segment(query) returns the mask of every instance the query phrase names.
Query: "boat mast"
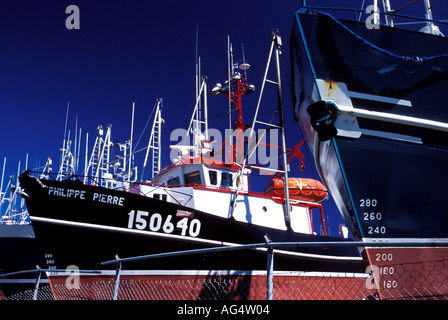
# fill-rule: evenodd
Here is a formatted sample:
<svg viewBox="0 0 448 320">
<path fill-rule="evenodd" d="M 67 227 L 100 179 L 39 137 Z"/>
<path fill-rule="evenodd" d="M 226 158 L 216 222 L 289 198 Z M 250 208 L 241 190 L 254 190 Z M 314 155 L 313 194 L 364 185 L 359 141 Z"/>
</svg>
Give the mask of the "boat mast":
<svg viewBox="0 0 448 320">
<path fill-rule="evenodd" d="M 91 174 L 90 178 L 94 185 L 99 185 L 107 187 L 108 183 L 107 179 L 110 178 L 109 170 L 110 164 L 110 149 L 113 144 L 111 143 L 110 139 L 111 133 L 111 129 L 112 125 L 110 124 L 106 125 L 107 130 L 104 136 L 104 130 L 102 125 L 98 126 L 97 131 L 97 135 L 89 162 L 85 170 L 85 183 L 91 169 Z M 85 144 L 87 148 L 87 143 L 88 137 Z M 126 152 L 125 157 L 126 159 Z"/>
<path fill-rule="evenodd" d="M 78 172 L 80 157 L 81 140 L 82 138 L 82 128 L 80 128 L 79 131 L 79 137 L 77 151 L 77 155 L 75 159 L 76 161 L 76 165 L 75 170 L 76 174 Z M 87 158 L 87 155 L 86 156 Z"/>
<path fill-rule="evenodd" d="M 373 3 L 374 9 L 374 17 L 373 24 L 375 25 L 379 25 L 380 23 L 380 18 L 378 10 L 379 6 L 378 8 L 378 0 L 374 0 L 374 5 Z"/>
<path fill-rule="evenodd" d="M 193 139 L 193 143 L 195 147 L 197 152 L 200 152 L 201 146 L 200 147 L 201 142 L 199 138 L 199 134 L 203 132 L 206 134 L 204 139 L 208 139 L 208 124 L 207 117 L 208 119 L 207 111 L 208 113 L 207 106 L 207 93 L 206 95 L 207 87 L 207 77 L 203 75 L 201 82 L 198 94 L 196 98 L 195 106 L 191 117 L 187 131 L 187 136 L 189 136 L 190 132 L 194 133 Z M 204 111 L 202 117 L 200 111 L 200 102 L 203 97 L 204 101 Z M 204 129 L 202 132 L 202 126 L 200 125 L 204 125 Z M 195 154 L 196 157 L 200 154 Z"/>
<path fill-rule="evenodd" d="M 278 30 L 272 30 L 272 42 L 268 60 L 260 93 L 249 138 L 251 142 L 253 138 L 255 124 L 259 124 L 274 129 L 279 129 L 281 134 L 282 170 L 273 169 L 269 169 L 269 171 L 274 171 L 283 174 L 285 200 L 283 208 L 284 208 L 284 217 L 287 228 L 290 228 L 290 204 L 288 178 L 289 165 L 286 153 L 285 122 L 283 103 L 281 76 L 280 61 L 282 42 L 281 38 L 278 33 Z M 277 88 L 278 109 L 279 115 L 279 125 L 263 122 L 257 120 L 260 105 L 266 82 L 275 85 Z M 276 81 L 269 80 L 267 77 L 274 49 L 275 49 L 275 58 L 276 66 L 275 70 L 277 79 Z M 242 170 L 245 168 L 247 160 L 255 150 L 259 142 L 252 147 L 252 151 L 249 147 L 243 163 Z M 261 141 L 260 137 L 257 141 Z"/>
<path fill-rule="evenodd" d="M 60 148 L 61 154 L 61 160 L 59 169 L 58 174 L 56 178 L 57 181 L 62 181 L 63 179 L 68 177 L 74 174 L 74 162 L 73 164 L 74 159 L 73 155 L 71 151 L 72 142 L 70 139 L 70 131 L 69 129 L 67 140 L 64 137 L 64 142 L 65 144 L 61 150 Z"/>
<path fill-rule="evenodd" d="M 283 169 L 284 191 L 285 195 L 284 212 L 285 223 L 288 228 L 290 227 L 290 210 L 289 187 L 289 183 L 288 176 L 289 166 L 287 160 L 286 148 L 285 127 L 285 121 L 283 103 L 282 89 L 281 82 L 280 59 L 282 42 L 277 30 L 273 30 L 273 41 L 275 44 L 276 49 L 275 52 L 276 63 L 277 85 L 277 92 L 279 115 L 280 121 L 280 125 L 282 144 L 281 148 L 282 152 Z"/>
<path fill-rule="evenodd" d="M 383 0 L 383 6 L 385 13 L 392 12 L 391 5 L 389 0 Z M 389 15 L 386 14 L 385 17 L 387 27 L 388 26 L 394 27 L 393 21 L 393 17 Z"/>
<path fill-rule="evenodd" d="M 243 131 L 248 128 L 243 124 L 242 105 L 242 96 L 252 93 L 254 90 L 254 86 L 248 83 L 246 75 L 247 75 L 246 70 L 250 69 L 250 65 L 244 62 L 239 67 L 240 70 L 244 71 L 244 76 L 234 69 L 239 65 L 233 63 L 232 43 L 228 42 L 228 56 L 229 62 L 228 67 L 229 77 L 223 88 L 220 83 L 217 83 L 210 93 L 210 96 L 221 95 L 227 96 L 229 100 L 229 130 L 236 130 L 236 139 L 237 143 L 232 148 L 233 142 L 231 136 L 227 141 L 229 149 L 226 151 L 232 161 L 240 164 L 244 162 L 244 150 Z M 231 120 L 231 108 L 233 105 L 236 108 L 237 116 L 233 126 Z"/>
<path fill-rule="evenodd" d="M 66 116 L 65 122 L 64 135 L 62 149 L 60 150 L 63 150 L 66 146 L 66 142 L 67 126 L 68 122 L 69 110 L 70 102 L 67 103 Z M 62 152 L 60 161 L 63 161 L 63 154 Z"/>
<path fill-rule="evenodd" d="M 198 49 L 198 27 L 197 25 L 196 36 L 196 71 L 195 80 L 196 88 L 195 105 L 186 134 L 187 138 L 192 132 L 193 136 L 193 147 L 189 149 L 193 150 L 193 156 L 196 157 L 200 156 L 202 152 L 202 145 L 204 140 L 208 140 L 209 137 L 208 132 L 208 116 L 207 93 L 207 76 L 201 76 L 201 60 Z M 169 148 L 176 148 L 174 145 Z M 203 110 L 201 109 L 203 104 Z"/>
<path fill-rule="evenodd" d="M 74 161 L 73 166 L 74 172 L 75 174 L 76 163 L 78 159 L 77 147 L 78 137 L 78 115 L 76 115 L 75 119 L 75 134 L 74 145 L 74 149 L 73 153 Z"/>
<path fill-rule="evenodd" d="M 86 136 L 85 153 L 84 170 L 84 181 L 82 182 L 86 183 L 87 182 L 88 170 L 88 146 L 89 138 L 89 134 L 87 131 Z"/>
<path fill-rule="evenodd" d="M 61 153 L 59 170 L 56 179 L 58 181 L 62 181 L 64 178 L 74 174 L 73 155 L 71 152 L 71 146 L 72 142 L 70 139 L 70 130 L 68 130 L 68 137 L 67 134 L 67 129 L 69 113 L 70 102 L 67 103 L 65 125 L 64 132 L 63 145 L 61 149 L 60 148 Z"/>
<path fill-rule="evenodd" d="M 288 179 L 288 163 L 286 153 L 286 144 L 284 124 L 285 120 L 283 106 L 282 85 L 281 81 L 280 60 L 282 42 L 277 30 L 272 30 L 272 42 L 268 60 L 258 102 L 253 121 L 252 126 L 250 127 L 249 144 L 244 156 L 239 174 L 243 174 L 246 166 L 247 160 L 255 149 L 261 140 L 260 138 L 256 145 L 252 146 L 255 124 L 259 124 L 271 128 L 280 129 L 281 133 L 281 146 L 283 162 L 283 170 L 269 169 L 283 174 L 285 198 L 284 207 L 284 217 L 286 226 L 290 228 L 290 205 Z M 245 127 L 242 122 L 241 96 L 254 91 L 254 87 L 247 84 L 247 78 L 242 79 L 240 74 L 235 73 L 230 76 L 228 84 L 229 89 L 226 87 L 222 88 L 218 83 L 212 91 L 211 95 L 223 94 L 225 95 L 229 94 L 229 98 L 232 104 L 236 106 L 238 114 L 238 118 L 236 122 L 236 129 L 244 129 Z M 277 88 L 278 107 L 279 117 L 279 125 L 258 121 L 257 118 L 264 89 L 266 83 L 274 84 Z M 275 56 L 276 66 L 275 71 L 277 80 L 273 81 L 266 78 L 270 68 L 273 52 Z M 229 216 L 233 215 L 236 206 L 239 189 L 237 187 L 231 204 Z M 239 68 L 245 71 L 250 67 L 245 63 Z M 231 92 L 232 82 L 235 83 L 234 88 L 235 93 Z M 236 143 L 242 145 L 242 143 Z"/>
<path fill-rule="evenodd" d="M 231 88 L 230 84 L 231 80 L 231 76 L 233 72 L 233 59 L 232 46 L 230 42 L 230 37 L 229 35 L 227 36 L 228 44 L 227 42 L 228 48 L 228 82 L 229 86 L 228 91 L 229 102 L 228 106 L 229 124 L 229 130 L 232 130 L 231 109 L 232 104 L 231 97 Z M 232 142 L 230 139 L 230 146 Z"/>
<path fill-rule="evenodd" d="M 129 144 L 130 144 L 129 149 L 129 155 L 128 174 L 128 178 L 127 180 L 129 184 L 131 180 L 131 169 L 133 154 L 132 145 L 133 147 L 133 140 L 134 122 L 134 118 L 135 104 L 134 102 L 132 106 L 131 125 L 130 141 Z"/>
<path fill-rule="evenodd" d="M 158 99 L 158 104 L 157 108 L 155 122 L 156 120 L 155 126 L 153 125 L 153 144 L 152 167 L 152 175 L 153 177 L 160 172 L 161 166 L 161 143 L 162 135 L 161 137 L 163 121 L 161 114 L 163 106 L 162 105 L 162 98 Z"/>
<path fill-rule="evenodd" d="M 161 128 L 163 124 L 163 120 L 161 115 L 163 107 L 162 102 L 162 98 L 158 98 L 156 104 L 155 114 L 151 132 L 147 147 L 146 152 L 142 173 L 142 181 L 143 179 L 143 175 L 146 167 L 149 154 L 149 151 L 152 150 L 152 178 L 160 171 L 161 167 Z"/>
<path fill-rule="evenodd" d="M 436 28 L 433 22 L 433 18 L 431 9 L 430 2 L 429 0 L 424 0 L 425 10 L 425 18 L 428 20 L 427 23 L 428 32 L 431 34 L 435 35 L 437 34 L 436 29 Z"/>
<path fill-rule="evenodd" d="M 4 157 L 3 167 L 2 171 L 2 175 L 0 185 L 0 215 L 1 213 L 1 207 L 4 200 L 4 196 L 6 196 L 6 190 L 3 194 L 3 184 L 5 171 L 6 163 L 6 157 Z"/>
</svg>

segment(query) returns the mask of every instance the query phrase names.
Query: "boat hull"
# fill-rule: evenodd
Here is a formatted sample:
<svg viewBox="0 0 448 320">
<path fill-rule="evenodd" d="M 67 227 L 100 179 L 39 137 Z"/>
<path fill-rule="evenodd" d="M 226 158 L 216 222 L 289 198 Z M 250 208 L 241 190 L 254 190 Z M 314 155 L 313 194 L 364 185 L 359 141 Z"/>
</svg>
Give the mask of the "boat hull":
<svg viewBox="0 0 448 320">
<path fill-rule="evenodd" d="M 365 254 L 371 267 L 367 270 L 373 274 L 372 281 L 369 286 L 370 289 L 377 289 L 379 298 L 385 300 L 399 299 L 402 300 L 445 300 L 448 296 L 448 289 L 447 285 L 448 273 L 448 248 L 433 248 L 421 246 L 417 248 L 401 247 L 379 248 L 367 248 Z"/>
<path fill-rule="evenodd" d="M 406 275 L 410 268 L 418 270 L 438 260 L 440 278 L 446 273 L 447 249 L 425 244 L 448 239 L 448 223 L 444 201 L 448 171 L 444 168 L 448 162 L 448 135 L 444 127 L 448 120 L 444 89 L 448 83 L 448 59 L 444 54 L 448 45 L 448 39 L 426 34 L 382 26 L 379 30 L 368 30 L 363 22 L 337 20 L 325 13 L 299 12 L 296 16 L 296 24 L 291 38 L 295 116 L 307 138 L 315 157 L 316 165 L 354 239 L 366 241 L 419 241 L 423 244 L 418 248 L 393 248 L 367 249 L 364 256 L 367 264 L 385 269 L 388 265 L 383 261 L 376 261 L 377 256 L 393 257 L 393 263 L 402 280 L 397 282 L 394 293 L 381 294 L 384 299 L 416 298 L 413 294 L 404 294 L 409 283 L 420 286 L 419 282 Z M 315 101 L 328 101 L 328 129 L 316 123 L 313 114 L 322 111 Z M 436 289 L 429 289 L 427 294 L 437 296 Z M 406 272 L 397 266 L 407 265 Z M 441 286 L 448 285 L 446 276 Z"/>
<path fill-rule="evenodd" d="M 237 221 L 232 218 L 224 218 L 165 201 L 132 193 L 85 185 L 78 181 L 69 180 L 61 181 L 40 180 L 29 176 L 21 176 L 20 183 L 30 197 L 26 199 L 27 205 L 46 268 L 64 269 L 71 265 L 87 270 L 98 268 L 98 263 L 113 259 L 117 255 L 122 258 L 159 253 L 240 244 L 247 244 L 264 242 L 264 236 L 268 235 L 272 241 L 351 241 L 346 239 L 302 234 L 289 230 L 285 231 Z M 266 250 L 240 251 L 200 254 L 126 263 L 123 267 L 127 269 L 200 270 L 266 270 Z M 364 271 L 363 261 L 355 248 L 332 248 L 296 248 L 276 251 L 275 264 L 276 270 L 287 270 Z"/>
<path fill-rule="evenodd" d="M 2 224 L 0 227 L 0 268 L 1 274 L 6 274 L 28 270 L 35 270 L 37 265 L 43 264 L 41 258 L 34 232 L 31 224 Z M 0 296 L 8 297 L 19 292 L 33 288 L 36 281 L 36 273 L 28 273 L 8 276 L 0 278 Z"/>
</svg>

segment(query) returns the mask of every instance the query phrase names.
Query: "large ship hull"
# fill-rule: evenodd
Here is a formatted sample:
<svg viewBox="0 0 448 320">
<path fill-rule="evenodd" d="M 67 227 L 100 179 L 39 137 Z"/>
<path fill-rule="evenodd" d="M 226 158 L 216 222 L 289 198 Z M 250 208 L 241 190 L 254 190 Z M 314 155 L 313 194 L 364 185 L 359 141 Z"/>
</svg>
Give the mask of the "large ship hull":
<svg viewBox="0 0 448 320">
<path fill-rule="evenodd" d="M 411 278 L 409 267 L 424 269 L 432 268 L 434 262 L 441 263 L 440 275 L 446 272 L 448 253 L 446 249 L 425 243 L 448 239 L 448 222 L 445 206 L 448 154 L 448 137 L 446 126 L 448 119 L 444 89 L 448 83 L 448 59 L 444 54 L 448 46 L 448 39 L 431 35 L 383 26 L 379 29 L 369 30 L 364 22 L 340 21 L 325 13 L 311 12 L 305 10 L 296 14 L 295 26 L 291 38 L 295 117 L 308 139 L 318 168 L 355 240 L 374 241 L 420 241 L 423 245 L 418 248 L 379 248 L 366 250 L 366 262 L 379 267 L 380 274 L 386 268 L 393 268 L 399 281 L 389 282 L 390 274 L 385 279 L 394 293 L 383 294 L 382 298 L 415 298 L 420 285 Z M 446 295 L 446 279 L 424 292 L 423 296 Z M 327 117 L 328 122 L 318 124 L 316 118 L 319 114 Z M 416 287 L 415 291 L 409 290 L 407 286 L 412 281 Z M 315 103 L 324 100 L 325 104 Z"/>
<path fill-rule="evenodd" d="M 83 270 L 102 269 L 115 270 L 115 265 L 100 267 L 98 263 L 115 259 L 116 254 L 122 258 L 159 253 L 222 246 L 265 242 L 264 237 L 267 234 L 272 241 L 351 241 L 347 239 L 303 234 L 290 230 L 286 231 L 239 222 L 232 218 L 224 218 L 173 203 L 129 192 L 119 191 L 101 187 L 85 185 L 78 180 L 66 180 L 62 181 L 42 180 L 29 176 L 20 176 L 20 183 L 29 196 L 26 201 L 40 250 L 44 260 L 44 269 L 65 269 L 71 265 Z M 134 281 L 145 274 L 144 270 L 266 270 L 266 249 L 247 251 L 233 251 L 172 257 L 123 263 L 123 270 L 141 270 L 134 275 Z M 294 248 L 275 251 L 275 270 L 300 270 L 354 272 L 362 272 L 366 269 L 356 248 L 321 247 L 319 248 Z M 48 276 L 51 284 L 53 274 Z"/>
<path fill-rule="evenodd" d="M 0 275 L 13 274 L 8 276 L 0 278 L 0 298 L 9 297 L 19 292 L 34 288 L 36 280 L 36 273 L 18 274 L 14 275 L 13 273 L 28 270 L 35 270 L 37 265 L 42 263 L 35 236 L 32 225 L 28 224 L 0 224 Z"/>
</svg>

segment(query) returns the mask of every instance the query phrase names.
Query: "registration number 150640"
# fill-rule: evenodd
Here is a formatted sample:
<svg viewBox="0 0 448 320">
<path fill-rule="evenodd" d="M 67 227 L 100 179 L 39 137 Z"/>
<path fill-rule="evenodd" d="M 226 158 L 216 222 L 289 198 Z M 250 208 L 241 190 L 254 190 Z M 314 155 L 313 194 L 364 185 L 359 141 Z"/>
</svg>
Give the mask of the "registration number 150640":
<svg viewBox="0 0 448 320">
<path fill-rule="evenodd" d="M 133 229 L 134 228 L 141 230 L 149 230 L 155 232 L 161 231 L 165 233 L 172 233 L 176 230 L 179 230 L 181 235 L 184 236 L 188 235 L 192 237 L 196 237 L 199 235 L 201 227 L 201 222 L 197 219 L 190 219 L 186 217 L 183 218 L 178 221 L 173 221 L 173 215 L 168 215 L 164 217 L 159 213 L 154 213 L 150 214 L 149 212 L 140 210 L 132 210 L 127 214 L 129 215 L 127 228 Z"/>
</svg>

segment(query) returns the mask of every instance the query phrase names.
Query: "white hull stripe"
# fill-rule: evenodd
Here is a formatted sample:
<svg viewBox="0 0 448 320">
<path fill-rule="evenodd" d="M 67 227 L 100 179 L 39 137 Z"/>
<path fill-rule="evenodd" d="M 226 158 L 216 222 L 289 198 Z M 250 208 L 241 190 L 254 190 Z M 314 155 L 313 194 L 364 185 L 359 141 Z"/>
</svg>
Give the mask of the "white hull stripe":
<svg viewBox="0 0 448 320">
<path fill-rule="evenodd" d="M 109 226 L 63 220 L 31 216 L 31 222 L 36 221 L 36 222 L 60 225 L 72 227 L 83 228 L 106 231 L 132 234 L 150 237 L 173 240 L 185 241 L 207 245 L 218 246 L 241 246 L 242 244 L 212 240 L 208 239 L 196 238 L 184 236 L 168 234 L 149 231 L 140 230 Z M 361 257 L 327 256 L 280 250 L 274 249 L 275 254 L 293 256 L 304 259 L 315 260 L 351 261 L 362 261 Z M 268 248 L 256 248 L 257 251 L 266 251 Z"/>
<path fill-rule="evenodd" d="M 365 247 L 371 249 L 382 249 L 387 248 L 392 249 L 396 248 L 403 249 L 416 249 L 423 248 L 427 249 L 448 248 L 444 245 L 437 246 L 437 242 L 448 242 L 448 238 L 362 238 L 362 242 L 379 242 L 383 243 L 392 242 L 394 243 L 401 242 L 405 245 L 401 246 L 397 245 L 390 246 L 372 247 Z M 415 245 L 411 246 L 406 246 L 405 243 L 420 243 L 421 241 L 422 245 L 420 246 Z"/>
</svg>

